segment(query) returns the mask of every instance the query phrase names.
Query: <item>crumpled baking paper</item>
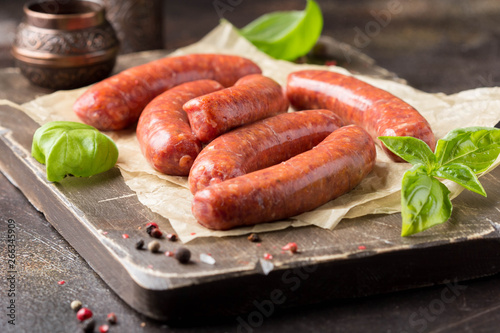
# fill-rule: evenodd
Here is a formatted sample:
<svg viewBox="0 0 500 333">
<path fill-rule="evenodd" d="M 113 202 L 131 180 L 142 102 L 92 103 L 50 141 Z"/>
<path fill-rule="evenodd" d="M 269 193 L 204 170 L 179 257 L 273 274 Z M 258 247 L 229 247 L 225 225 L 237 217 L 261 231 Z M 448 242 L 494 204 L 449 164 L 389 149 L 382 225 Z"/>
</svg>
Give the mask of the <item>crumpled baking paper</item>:
<svg viewBox="0 0 500 333">
<path fill-rule="evenodd" d="M 191 203 L 193 197 L 187 187 L 187 178 L 167 176 L 153 170 L 141 154 L 134 129 L 115 132 L 106 132 L 117 144 L 120 154 L 117 164 L 127 184 L 136 194 L 141 203 L 168 219 L 182 241 L 187 242 L 197 237 L 215 236 L 216 237 L 241 235 L 252 232 L 258 233 L 295 226 L 315 225 L 322 228 L 333 229 L 342 218 L 349 218 L 378 213 L 392 213 L 400 211 L 400 190 L 403 173 L 411 166 L 406 163 L 394 163 L 378 148 L 375 170 L 352 191 L 314 210 L 286 220 L 226 231 L 212 231 L 199 225 L 191 213 Z M 451 95 L 426 93 L 397 82 L 359 75 L 358 78 L 392 93 L 416 108 L 430 123 L 437 138 L 441 138 L 453 128 L 473 126 L 494 126 L 500 119 L 500 88 L 480 88 Z M 192 53 L 221 53 L 239 55 L 254 60 L 262 69 L 264 74 L 285 86 L 287 75 L 291 72 L 309 68 L 324 69 L 349 74 L 345 69 L 332 66 L 321 66 L 301 64 L 275 60 L 264 54 L 239 35 L 229 23 L 222 23 L 197 43 L 176 51 L 170 55 L 180 55 Z M 40 124 L 56 120 L 80 121 L 72 111 L 72 104 L 87 88 L 68 91 L 60 91 L 36 99 L 21 106 L 24 111 Z M 461 187 L 451 182 L 445 182 L 454 198 L 462 191 Z"/>
</svg>

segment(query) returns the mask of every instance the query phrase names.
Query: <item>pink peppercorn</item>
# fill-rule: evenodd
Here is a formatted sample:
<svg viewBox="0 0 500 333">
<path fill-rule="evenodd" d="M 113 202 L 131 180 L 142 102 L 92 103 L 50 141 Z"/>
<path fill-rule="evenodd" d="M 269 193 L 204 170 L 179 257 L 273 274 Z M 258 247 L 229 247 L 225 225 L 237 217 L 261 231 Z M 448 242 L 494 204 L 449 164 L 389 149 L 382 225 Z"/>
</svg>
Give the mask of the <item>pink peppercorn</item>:
<svg viewBox="0 0 500 333">
<path fill-rule="evenodd" d="M 83 307 L 79 310 L 78 311 L 76 315 L 79 321 L 83 321 L 92 317 L 93 315 L 92 311 L 89 309 L 85 307 Z"/>
<path fill-rule="evenodd" d="M 298 247 L 296 243 L 295 242 L 291 242 L 289 243 L 283 247 L 282 246 L 282 250 L 286 251 L 290 251 L 292 253 L 296 253 L 298 249 Z"/>
</svg>

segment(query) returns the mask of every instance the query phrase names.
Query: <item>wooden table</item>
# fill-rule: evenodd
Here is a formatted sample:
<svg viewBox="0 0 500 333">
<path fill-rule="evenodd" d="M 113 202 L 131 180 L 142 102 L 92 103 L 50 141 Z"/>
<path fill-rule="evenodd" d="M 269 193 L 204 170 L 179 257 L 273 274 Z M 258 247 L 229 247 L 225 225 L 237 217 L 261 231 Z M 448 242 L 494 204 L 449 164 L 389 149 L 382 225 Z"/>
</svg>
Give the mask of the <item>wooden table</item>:
<svg viewBox="0 0 500 333">
<path fill-rule="evenodd" d="M 102 323 L 107 312 L 117 312 L 120 324 L 113 331 L 134 332 L 142 329 L 148 332 L 162 332 L 167 324 L 152 321 L 135 312 L 120 300 L 64 240 L 30 204 L 18 190 L 1 174 L 0 179 L 2 241 L 5 237 L 8 218 L 15 221 L 19 244 L 17 253 L 18 279 L 16 286 L 18 291 L 17 328 L 39 327 L 39 331 L 65 332 L 74 331 L 77 325 L 68 303 L 77 298 L 93 309 L 98 323 Z M 264 320 L 255 331 L 283 332 L 293 330 L 299 331 L 378 332 L 422 332 L 493 331 L 500 321 L 499 303 L 500 285 L 496 276 L 472 281 L 369 297 L 329 302 L 311 307 L 277 311 Z M 442 22 L 437 19 L 421 22 L 402 22 L 396 18 L 378 35 L 362 51 L 377 57 L 382 65 L 409 80 L 412 85 L 424 90 L 452 92 L 467 88 L 498 84 L 498 70 L 494 61 L 498 56 L 499 42 L 493 29 L 487 23 L 493 11 L 475 12 L 487 22 L 476 31 L 476 49 L 470 50 L 470 35 L 462 30 L 455 32 L 459 37 L 467 37 L 465 41 L 459 38 L 447 40 L 431 48 L 415 43 L 413 52 L 406 50 L 404 60 L 394 55 L 399 40 L 405 48 L 404 38 L 394 40 L 395 35 L 409 34 L 424 27 L 436 35 L 446 31 L 440 23 L 435 26 L 428 22 Z M 356 22 L 348 28 L 338 29 L 346 34 L 339 36 L 336 30 L 326 30 L 333 36 L 347 42 L 351 41 L 353 28 L 362 27 L 375 18 L 370 18 L 370 11 L 383 9 L 384 2 L 369 3 L 364 6 L 346 6 L 336 12 L 330 2 L 319 3 L 326 7 L 330 23 L 338 16 L 340 21 L 346 20 L 345 13 L 351 13 Z M 251 314 L 210 321 L 168 323 L 169 331 L 180 332 L 202 331 L 225 332 L 237 331 L 242 319 Z M 168 31 L 173 21 L 177 27 L 182 16 L 187 23 L 194 19 L 177 3 L 167 10 L 167 46 L 179 46 L 192 40 Z M 244 2 L 227 15 L 228 20 L 240 10 L 250 17 L 249 9 L 277 8 L 277 1 L 255 3 L 254 8 Z M 408 72 L 424 74 L 414 69 L 423 67 L 422 62 L 427 62 L 427 72 L 431 77 L 443 79 L 432 81 L 420 80 L 414 75 L 404 76 Z M 205 19 L 198 17 L 208 27 L 217 23 L 217 16 L 205 8 Z M 5 97 L 22 103 L 22 90 L 24 83 L 20 80 L 19 95 Z M 454 67 L 443 66 L 443 54 L 453 61 Z M 3 320 L 0 327 L 8 332 L 14 330 Z M 191 39 L 201 38 L 200 31 L 193 29 Z M 387 49 L 372 47 L 375 45 L 391 45 Z M 474 14 L 469 13 L 467 20 L 474 20 Z M 57 282 L 65 279 L 67 283 L 61 286 Z M 289 6 L 299 8 L 297 4 L 290 2 Z M 426 58 L 418 57 L 426 50 Z M 430 15 L 432 7 L 423 12 Z M 7 84 L 3 75 L 0 83 Z M 40 89 L 40 95 L 48 92 Z M 4 252 L 1 259 L 6 261 Z M 332 29 L 327 21 L 327 28 Z"/>
</svg>

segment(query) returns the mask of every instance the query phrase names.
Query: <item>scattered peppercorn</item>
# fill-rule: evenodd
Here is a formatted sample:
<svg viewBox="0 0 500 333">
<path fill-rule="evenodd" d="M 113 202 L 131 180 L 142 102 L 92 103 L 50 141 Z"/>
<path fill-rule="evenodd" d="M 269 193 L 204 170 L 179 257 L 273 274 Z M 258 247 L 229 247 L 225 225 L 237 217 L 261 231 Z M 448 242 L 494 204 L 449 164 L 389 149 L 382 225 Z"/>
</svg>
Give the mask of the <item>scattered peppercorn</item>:
<svg viewBox="0 0 500 333">
<path fill-rule="evenodd" d="M 175 233 L 170 233 L 168 234 L 167 235 L 167 239 L 171 241 L 177 241 L 178 237 Z"/>
<path fill-rule="evenodd" d="M 269 260 L 273 259 L 273 256 L 269 253 L 265 253 L 263 257 L 264 257 L 265 260 Z"/>
<path fill-rule="evenodd" d="M 82 306 L 82 304 L 79 300 L 75 300 L 73 301 L 72 301 L 70 305 L 71 307 L 74 311 L 78 311 Z"/>
<path fill-rule="evenodd" d="M 290 251 L 292 253 L 296 253 L 298 251 L 298 247 L 296 243 L 295 242 L 291 242 L 286 245 L 282 247 L 282 250 L 286 251 Z"/>
<path fill-rule="evenodd" d="M 173 257 L 175 255 L 174 252 L 170 251 L 166 251 L 165 254 L 165 255 L 169 257 Z"/>
<path fill-rule="evenodd" d="M 191 251 L 188 249 L 184 247 L 178 248 L 175 254 L 175 257 L 180 263 L 185 264 L 189 262 L 191 255 Z"/>
<path fill-rule="evenodd" d="M 144 240 L 140 239 L 140 240 L 136 242 L 135 247 L 135 248 L 139 250 L 142 249 L 143 249 L 144 244 Z"/>
<path fill-rule="evenodd" d="M 361 250 L 365 250 L 366 248 L 366 246 L 362 245 L 358 246 L 358 249 Z"/>
<path fill-rule="evenodd" d="M 124 239 L 128 239 L 129 237 L 129 235 L 127 234 L 122 234 L 122 238 Z"/>
<path fill-rule="evenodd" d="M 95 322 L 93 318 L 85 320 L 81 323 L 81 327 L 83 331 L 83 332 L 90 333 L 90 332 L 94 332 L 95 324 Z"/>
<path fill-rule="evenodd" d="M 246 238 L 250 241 L 253 242 L 259 242 L 260 240 L 260 236 L 259 238 L 258 234 L 253 233 L 251 234 Z"/>
<path fill-rule="evenodd" d="M 105 325 L 101 325 L 99 328 L 99 332 L 102 333 L 107 333 L 109 330 L 109 325 L 103 324 Z"/>
<path fill-rule="evenodd" d="M 162 233 L 159 228 L 155 228 L 151 230 L 150 236 L 156 238 L 160 238 L 162 237 Z"/>
<path fill-rule="evenodd" d="M 83 321 L 92 317 L 93 315 L 92 311 L 89 309 L 85 307 L 83 307 L 79 309 L 76 315 L 78 320 L 81 321 Z"/>
<path fill-rule="evenodd" d="M 160 243 L 157 241 L 155 240 L 148 243 L 148 248 L 151 252 L 155 253 L 153 252 L 158 252 L 158 251 L 160 248 Z"/>
<path fill-rule="evenodd" d="M 112 312 L 107 315 L 107 321 L 111 324 L 116 324 L 117 320 L 116 314 Z"/>
<path fill-rule="evenodd" d="M 65 281 L 63 280 L 61 280 L 59 281 L 58 282 L 59 285 L 64 285 L 65 283 Z"/>
<path fill-rule="evenodd" d="M 152 222 L 146 225 L 146 231 L 148 235 L 151 235 L 151 233 L 154 229 L 158 229 L 158 225 L 156 223 Z"/>
</svg>

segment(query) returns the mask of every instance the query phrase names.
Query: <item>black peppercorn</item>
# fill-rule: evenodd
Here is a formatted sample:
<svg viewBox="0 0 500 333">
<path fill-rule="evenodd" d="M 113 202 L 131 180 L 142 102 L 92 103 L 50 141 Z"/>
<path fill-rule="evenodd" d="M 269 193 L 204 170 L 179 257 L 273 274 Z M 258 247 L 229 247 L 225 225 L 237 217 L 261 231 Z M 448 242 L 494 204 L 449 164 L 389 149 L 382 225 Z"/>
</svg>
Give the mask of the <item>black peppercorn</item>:
<svg viewBox="0 0 500 333">
<path fill-rule="evenodd" d="M 86 333 L 94 332 L 95 326 L 95 322 L 93 318 L 89 318 L 91 319 L 84 320 L 81 324 L 82 331 Z"/>
<path fill-rule="evenodd" d="M 251 241 L 252 242 L 258 242 L 260 241 L 260 237 L 257 234 L 253 233 L 249 235 L 247 239 Z"/>
<path fill-rule="evenodd" d="M 143 249 L 144 244 L 144 240 L 140 239 L 140 240 L 136 242 L 135 247 L 135 248 L 139 250 L 139 249 Z"/>
<path fill-rule="evenodd" d="M 191 255 L 191 253 L 189 249 L 182 247 L 176 250 L 175 257 L 180 263 L 184 264 L 189 262 Z"/>
</svg>

